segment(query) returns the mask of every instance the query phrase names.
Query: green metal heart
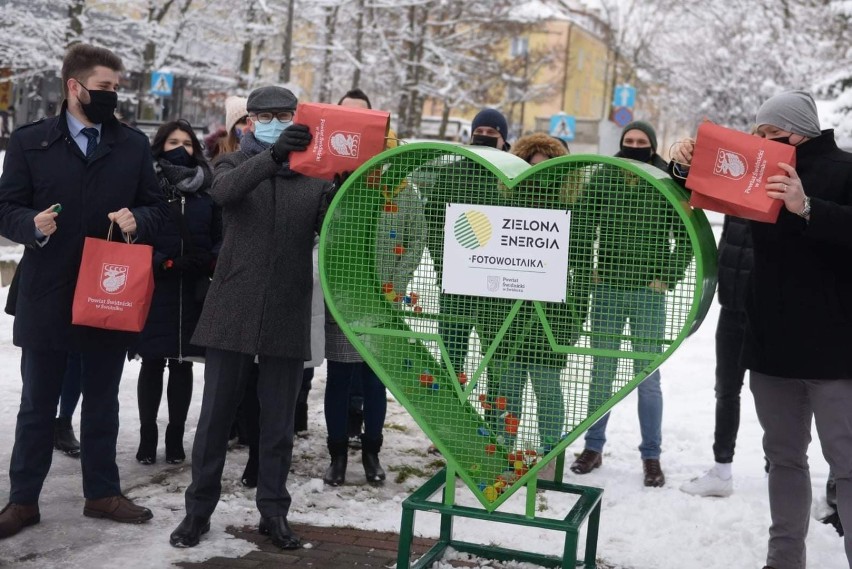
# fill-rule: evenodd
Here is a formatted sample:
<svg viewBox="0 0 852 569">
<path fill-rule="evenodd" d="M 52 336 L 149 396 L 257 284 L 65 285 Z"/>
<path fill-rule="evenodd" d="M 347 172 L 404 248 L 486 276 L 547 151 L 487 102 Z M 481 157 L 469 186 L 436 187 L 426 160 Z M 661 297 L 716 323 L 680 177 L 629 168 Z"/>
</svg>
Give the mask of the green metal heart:
<svg viewBox="0 0 852 569">
<path fill-rule="evenodd" d="M 716 243 L 704 213 L 688 207 L 686 193 L 659 169 L 633 162 L 593 155 L 565 156 L 532 166 L 510 154 L 491 149 L 436 143 L 415 143 L 389 150 L 367 162 L 348 179 L 331 205 L 321 234 L 320 267 L 328 308 L 350 340 L 397 399 L 405 407 L 486 509 L 493 511 L 654 371 L 703 320 L 716 289 Z M 442 294 L 442 271 L 457 269 L 442 266 L 445 205 L 497 206 L 571 211 L 565 303 Z M 641 324 L 652 309 L 665 321 L 655 329 Z M 665 295 L 648 288 L 652 277 L 673 286 Z M 603 389 L 589 379 L 605 377 Z"/>
</svg>

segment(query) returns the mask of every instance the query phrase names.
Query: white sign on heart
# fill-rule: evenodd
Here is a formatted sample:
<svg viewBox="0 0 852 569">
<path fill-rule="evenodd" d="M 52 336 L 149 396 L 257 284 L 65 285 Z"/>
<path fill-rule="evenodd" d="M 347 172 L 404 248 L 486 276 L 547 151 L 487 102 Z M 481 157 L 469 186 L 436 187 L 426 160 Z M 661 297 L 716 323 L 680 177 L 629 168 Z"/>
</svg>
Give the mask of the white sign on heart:
<svg viewBox="0 0 852 569">
<path fill-rule="evenodd" d="M 443 292 L 463 295 L 557 302 L 565 302 L 568 265 L 570 211 L 447 203 L 444 231 L 444 262 L 441 283 Z"/>
</svg>

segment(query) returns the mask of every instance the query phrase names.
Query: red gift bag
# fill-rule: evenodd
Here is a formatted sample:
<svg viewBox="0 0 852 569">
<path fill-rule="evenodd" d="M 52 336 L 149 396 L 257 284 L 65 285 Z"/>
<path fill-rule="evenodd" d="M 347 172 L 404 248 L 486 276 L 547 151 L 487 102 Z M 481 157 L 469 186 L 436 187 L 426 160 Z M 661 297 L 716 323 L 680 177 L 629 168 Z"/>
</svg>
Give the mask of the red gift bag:
<svg viewBox="0 0 852 569">
<path fill-rule="evenodd" d="M 152 246 L 115 242 L 111 241 L 112 228 L 111 224 L 107 240 L 86 237 L 72 307 L 72 324 L 112 330 L 139 332 L 143 329 L 150 309 L 154 286 L 152 262 L 153 250 Z"/>
<path fill-rule="evenodd" d="M 765 188 L 767 176 L 787 174 L 777 165 L 780 161 L 795 167 L 795 147 L 719 126 L 705 121 L 699 127 L 691 164 L 685 186 L 692 191 L 690 202 L 691 207 L 711 210 L 750 220 L 775 223 L 784 201 L 768 197 Z"/>
<path fill-rule="evenodd" d="M 383 111 L 346 107 L 317 103 L 304 103 L 298 105 L 295 122 L 308 126 L 313 138 L 307 150 L 303 152 L 291 152 L 290 157 L 290 168 L 294 171 L 310 176 L 330 180 L 337 174 L 345 171 L 352 172 L 365 162 L 385 149 L 385 138 L 389 127 L 390 113 Z"/>
</svg>

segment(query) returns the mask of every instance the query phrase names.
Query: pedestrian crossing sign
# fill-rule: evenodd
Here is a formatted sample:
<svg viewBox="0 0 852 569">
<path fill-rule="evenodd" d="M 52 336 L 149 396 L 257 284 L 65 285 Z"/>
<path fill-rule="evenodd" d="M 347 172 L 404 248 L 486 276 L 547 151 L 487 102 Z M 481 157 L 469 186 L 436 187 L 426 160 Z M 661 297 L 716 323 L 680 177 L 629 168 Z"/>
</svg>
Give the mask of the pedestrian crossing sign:
<svg viewBox="0 0 852 569">
<path fill-rule="evenodd" d="M 173 73 L 160 71 L 156 71 L 151 73 L 151 88 L 150 93 L 159 96 L 172 96 L 174 77 Z"/>
<path fill-rule="evenodd" d="M 561 112 L 556 114 L 552 115 L 549 128 L 549 134 L 566 142 L 570 142 L 575 139 L 576 127 L 576 120 L 574 116 Z"/>
</svg>

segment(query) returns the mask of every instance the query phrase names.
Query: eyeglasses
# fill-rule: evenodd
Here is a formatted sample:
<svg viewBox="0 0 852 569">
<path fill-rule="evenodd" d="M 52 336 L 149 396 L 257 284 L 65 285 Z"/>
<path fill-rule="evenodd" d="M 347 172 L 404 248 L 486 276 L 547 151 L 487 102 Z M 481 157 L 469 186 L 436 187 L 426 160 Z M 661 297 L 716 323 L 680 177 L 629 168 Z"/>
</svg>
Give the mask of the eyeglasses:
<svg viewBox="0 0 852 569">
<path fill-rule="evenodd" d="M 277 113 L 265 112 L 247 115 L 253 120 L 262 124 L 269 124 L 274 118 L 282 122 L 287 122 L 293 120 L 294 114 L 292 111 L 282 111 Z"/>
</svg>

